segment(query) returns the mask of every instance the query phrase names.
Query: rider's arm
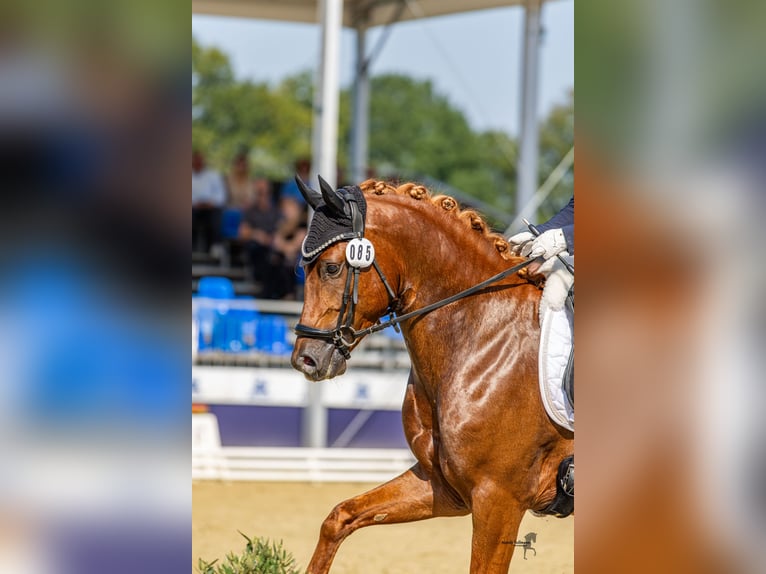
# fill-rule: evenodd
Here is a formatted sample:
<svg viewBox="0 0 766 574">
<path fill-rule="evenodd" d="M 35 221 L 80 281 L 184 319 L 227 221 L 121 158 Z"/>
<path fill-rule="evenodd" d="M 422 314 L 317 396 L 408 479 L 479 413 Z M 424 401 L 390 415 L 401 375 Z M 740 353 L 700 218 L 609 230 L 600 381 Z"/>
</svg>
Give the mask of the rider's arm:
<svg viewBox="0 0 766 574">
<path fill-rule="evenodd" d="M 567 204 L 556 214 L 550 219 L 547 222 L 537 225 L 538 230 L 542 233 L 550 229 L 558 228 L 562 228 L 566 226 L 573 226 L 574 222 L 574 197 L 572 197 Z"/>
<path fill-rule="evenodd" d="M 567 245 L 567 250 L 570 255 L 574 255 L 574 197 L 572 197 L 568 203 L 559 212 L 546 222 L 537 226 L 538 230 L 541 234 L 551 229 L 562 228 Z"/>
</svg>

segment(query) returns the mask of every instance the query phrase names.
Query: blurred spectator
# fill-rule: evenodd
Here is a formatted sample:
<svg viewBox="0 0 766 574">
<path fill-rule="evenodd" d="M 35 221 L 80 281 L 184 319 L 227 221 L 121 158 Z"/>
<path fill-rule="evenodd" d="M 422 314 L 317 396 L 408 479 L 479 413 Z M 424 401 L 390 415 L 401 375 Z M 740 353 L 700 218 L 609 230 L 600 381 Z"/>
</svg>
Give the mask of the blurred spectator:
<svg viewBox="0 0 766 574">
<path fill-rule="evenodd" d="M 250 168 L 247 150 L 240 150 L 234 158 L 230 171 L 227 175 L 228 199 L 227 206 L 238 209 L 245 209 L 249 207 L 253 200 L 254 196 L 254 183 L 250 176 Z"/>
<path fill-rule="evenodd" d="M 295 174 L 291 175 L 283 184 L 280 193 L 280 198 L 285 198 L 289 197 L 298 202 L 299 205 L 305 205 L 305 202 L 299 190 L 294 178 L 296 174 L 305 182 L 309 183 L 310 172 L 311 166 L 311 162 L 309 158 L 301 158 L 296 161 L 294 166 L 295 170 Z"/>
<path fill-rule="evenodd" d="M 273 201 L 270 181 L 260 178 L 253 181 L 254 198 L 252 204 L 244 210 L 239 230 L 238 239 L 245 241 L 245 250 L 253 272 L 252 279 L 264 287 L 261 296 L 269 298 L 267 285 L 270 281 L 272 254 L 272 245 L 280 217 L 279 210 Z"/>
<path fill-rule="evenodd" d="M 220 240 L 220 232 L 222 208 L 226 200 L 226 192 L 223 179 L 217 171 L 206 168 L 204 155 L 198 150 L 194 150 L 192 154 L 192 247 L 193 251 L 209 252 L 212 245 L 217 244 Z"/>
<path fill-rule="evenodd" d="M 296 269 L 300 256 L 300 249 L 307 232 L 307 216 L 305 203 L 301 204 L 290 197 L 283 197 L 280 201 L 280 221 L 273 243 L 273 282 L 270 287 L 272 297 L 282 299 L 295 297 L 296 285 Z"/>
</svg>

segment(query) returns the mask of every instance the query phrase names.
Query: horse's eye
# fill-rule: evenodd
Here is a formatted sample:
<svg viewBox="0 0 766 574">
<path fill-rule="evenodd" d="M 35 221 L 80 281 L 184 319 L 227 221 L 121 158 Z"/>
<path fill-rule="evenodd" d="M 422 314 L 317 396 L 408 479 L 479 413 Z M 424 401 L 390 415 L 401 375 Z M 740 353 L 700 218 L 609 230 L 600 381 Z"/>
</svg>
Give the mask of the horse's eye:
<svg viewBox="0 0 766 574">
<path fill-rule="evenodd" d="M 328 263 L 325 268 L 327 275 L 332 276 L 337 275 L 342 267 L 338 264 L 332 263 Z"/>
</svg>

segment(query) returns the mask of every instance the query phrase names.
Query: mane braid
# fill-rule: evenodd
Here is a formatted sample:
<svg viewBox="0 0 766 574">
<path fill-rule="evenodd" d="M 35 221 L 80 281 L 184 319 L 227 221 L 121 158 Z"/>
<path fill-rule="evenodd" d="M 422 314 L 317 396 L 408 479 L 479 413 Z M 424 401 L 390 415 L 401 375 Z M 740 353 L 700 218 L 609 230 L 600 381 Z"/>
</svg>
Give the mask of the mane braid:
<svg viewBox="0 0 766 574">
<path fill-rule="evenodd" d="M 460 209 L 458 202 L 450 196 L 444 195 L 432 196 L 430 192 L 425 186 L 411 182 L 402 184 L 395 187 L 391 184 L 380 180 L 368 179 L 358 186 L 364 193 L 372 195 L 397 195 L 406 196 L 419 201 L 425 200 L 444 211 L 453 215 L 455 219 L 475 232 L 479 233 L 482 237 L 493 244 L 495 249 L 503 259 L 508 260 L 513 258 L 509 245 L 503 236 L 490 230 L 488 225 L 479 213 L 472 209 Z"/>
</svg>

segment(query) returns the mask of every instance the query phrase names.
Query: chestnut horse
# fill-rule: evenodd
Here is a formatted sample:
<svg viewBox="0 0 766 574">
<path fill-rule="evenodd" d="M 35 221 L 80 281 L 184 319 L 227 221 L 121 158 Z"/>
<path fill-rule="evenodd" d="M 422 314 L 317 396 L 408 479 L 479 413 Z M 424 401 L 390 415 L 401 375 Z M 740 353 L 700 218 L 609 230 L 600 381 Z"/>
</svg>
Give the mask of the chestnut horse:
<svg viewBox="0 0 766 574">
<path fill-rule="evenodd" d="M 507 573 L 519 526 L 525 510 L 545 512 L 555 498 L 558 463 L 573 452 L 573 433 L 554 424 L 544 410 L 538 386 L 539 304 L 542 290 L 527 277 L 516 272 L 478 292 L 400 323 L 412 364 L 402 408 L 404 432 L 417 463 L 398 477 L 363 494 L 339 503 L 324 521 L 308 570 L 312 574 L 328 573 L 341 542 L 354 531 L 366 526 L 472 514 L 471 574 Z M 344 374 L 349 353 L 386 313 L 408 313 L 454 295 L 523 260 L 512 255 L 504 238 L 488 231 L 485 222 L 472 210 L 461 211 L 450 196 L 431 196 L 425 187 L 410 183 L 396 187 L 370 179 L 350 194 L 351 187 L 335 191 L 320 178 L 321 194 L 299 182 L 304 197 L 316 211 L 306 242 L 322 215 L 331 238 L 314 248 L 304 242 L 305 298 L 291 364 L 313 382 Z M 352 266 L 355 253 L 348 257 L 349 238 L 363 235 L 374 247 L 374 265 Z M 314 229 L 315 240 L 320 242 L 322 229 Z"/>
</svg>

